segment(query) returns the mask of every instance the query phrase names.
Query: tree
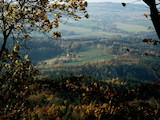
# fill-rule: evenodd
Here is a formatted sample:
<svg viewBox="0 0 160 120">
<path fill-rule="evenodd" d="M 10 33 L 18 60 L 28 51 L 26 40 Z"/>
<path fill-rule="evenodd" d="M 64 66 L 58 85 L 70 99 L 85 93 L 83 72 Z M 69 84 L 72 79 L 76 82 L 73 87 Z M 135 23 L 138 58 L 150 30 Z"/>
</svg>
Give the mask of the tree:
<svg viewBox="0 0 160 120">
<path fill-rule="evenodd" d="M 0 30 L 3 36 L 3 41 L 0 52 L 0 56 L 1 58 L 3 52 L 5 49 L 8 38 L 12 38 L 15 41 L 22 40 L 24 41 L 29 39 L 30 37 L 30 33 L 32 33 L 35 31 L 41 32 L 45 34 L 53 31 L 50 31 L 54 28 L 58 28 L 59 24 L 59 21 L 62 16 L 66 16 L 72 18 L 76 20 L 81 19 L 82 15 L 88 19 L 88 15 L 86 10 L 87 4 L 87 2 L 83 0 L 0 0 Z M 60 32 L 53 32 L 53 34 L 54 38 L 61 37 L 61 36 Z"/>
<path fill-rule="evenodd" d="M 16 45 L 15 45 L 13 50 L 10 53 L 6 48 L 3 52 L 3 61 L 0 65 L 1 70 L 0 75 L 0 109 L 0 118 L 3 119 L 19 119 L 20 114 L 21 114 L 24 112 L 26 112 L 28 106 L 27 103 L 27 99 L 30 94 L 32 94 L 33 90 L 31 87 L 33 80 L 34 75 L 36 75 L 38 71 L 35 69 L 34 68 L 29 59 L 28 55 L 25 56 L 25 60 L 19 60 L 19 48 L 18 44 Z"/>
<path fill-rule="evenodd" d="M 25 59 L 21 58 L 19 54 L 19 50 L 20 40 L 25 41 L 30 39 L 30 34 L 34 32 L 41 32 L 45 34 L 52 32 L 54 38 L 62 37 L 60 32 L 51 31 L 55 28 L 58 28 L 60 19 L 63 17 L 61 16 L 72 18 L 78 20 L 82 18 L 82 16 L 89 18 L 86 10 L 87 2 L 83 0 L 0 0 L 0 32 L 3 36 L 2 43 L 0 51 L 0 105 L 0 119 L 20 119 L 22 114 L 23 113 L 27 113 L 28 108 L 27 100 L 28 96 L 33 93 L 34 84 L 33 77 L 38 71 L 34 69 L 28 56 L 25 56 Z M 6 44 L 10 39 L 8 38 L 12 38 L 15 43 L 11 52 L 6 48 Z M 40 84 L 42 83 L 37 83 Z"/>
</svg>

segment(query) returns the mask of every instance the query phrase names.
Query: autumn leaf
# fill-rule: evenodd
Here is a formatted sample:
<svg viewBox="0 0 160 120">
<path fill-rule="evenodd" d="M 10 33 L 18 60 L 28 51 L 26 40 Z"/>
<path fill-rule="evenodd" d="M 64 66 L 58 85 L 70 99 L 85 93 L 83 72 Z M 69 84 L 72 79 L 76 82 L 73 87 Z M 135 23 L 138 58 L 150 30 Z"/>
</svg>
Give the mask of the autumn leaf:
<svg viewBox="0 0 160 120">
<path fill-rule="evenodd" d="M 122 6 L 125 7 L 126 5 L 126 3 L 122 3 Z"/>
<path fill-rule="evenodd" d="M 58 117 L 54 120 L 62 120 L 60 119 L 62 118 Z"/>
<path fill-rule="evenodd" d="M 159 70 L 156 68 L 152 68 L 152 70 L 157 71 Z"/>
<path fill-rule="evenodd" d="M 147 29 L 150 30 L 152 28 L 150 27 Z"/>
<path fill-rule="evenodd" d="M 148 43 L 150 40 L 151 39 L 145 39 L 142 41 Z"/>
<path fill-rule="evenodd" d="M 129 52 L 131 50 L 127 49 L 125 49 Z"/>
<path fill-rule="evenodd" d="M 147 53 L 144 54 L 147 56 L 149 56 L 149 54 Z"/>
<path fill-rule="evenodd" d="M 147 18 L 149 17 L 145 14 L 143 15 Z"/>
<path fill-rule="evenodd" d="M 89 18 L 89 15 L 87 14 L 84 16 L 87 18 Z"/>
</svg>

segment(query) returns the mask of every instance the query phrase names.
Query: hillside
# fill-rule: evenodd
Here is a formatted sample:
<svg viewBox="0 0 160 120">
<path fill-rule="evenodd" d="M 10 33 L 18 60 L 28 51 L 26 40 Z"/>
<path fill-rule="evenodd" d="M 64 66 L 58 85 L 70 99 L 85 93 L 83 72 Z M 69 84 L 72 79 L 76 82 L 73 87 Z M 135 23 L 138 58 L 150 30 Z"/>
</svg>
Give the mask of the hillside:
<svg viewBox="0 0 160 120">
<path fill-rule="evenodd" d="M 90 18 L 88 19 L 84 19 L 77 22 L 74 22 L 70 20 L 64 25 L 60 25 L 60 31 L 62 31 L 62 34 L 64 39 L 73 38 L 81 38 L 92 37 L 90 38 L 99 37 L 104 37 L 106 38 L 111 37 L 122 36 L 127 36 L 133 33 L 142 32 L 149 32 L 148 27 L 152 26 L 151 22 L 150 20 L 145 18 L 144 13 L 145 11 L 145 14 L 148 14 L 148 8 L 147 8 L 143 5 L 136 5 L 128 6 L 124 8 L 121 4 L 117 3 L 112 3 L 106 2 L 108 3 L 90 3 L 87 10 L 89 12 Z M 68 34 L 69 32 L 74 34 Z M 67 32 L 65 31 L 66 29 L 67 31 Z"/>
<path fill-rule="evenodd" d="M 124 7 L 119 3 L 104 2 L 102 3 L 90 3 L 87 8 L 87 1 L 74 0 L 67 1 L 58 0 L 60 4 L 53 0 L 54 4 L 50 7 L 50 2 L 41 0 L 37 1 L 29 0 L 25 1 L 19 0 L 8 1 L 4 1 L 0 2 L 1 5 L 6 4 L 1 8 L 0 15 L 3 23 L 0 29 L 3 34 L 4 38 L 0 37 L 0 42 L 7 40 L 7 45 L 2 45 L 0 60 L 0 120 L 160 120 L 160 46 L 160 42 L 154 29 L 148 14 L 148 9 L 143 5 L 128 5 Z M 21 8 L 23 4 L 27 4 L 24 9 L 25 14 L 30 10 L 28 14 L 31 24 L 30 28 L 34 31 L 36 29 L 32 27 L 33 22 L 39 21 L 35 24 L 45 31 L 44 25 L 52 30 L 52 24 L 49 19 L 53 19 L 48 17 L 49 13 L 44 14 L 45 10 L 55 12 L 63 11 L 67 12 L 66 7 L 63 3 L 66 3 L 69 9 L 77 10 L 78 8 L 81 13 L 82 6 L 86 6 L 90 16 L 89 19 L 83 19 L 76 21 L 69 19 L 74 13 L 68 14 L 67 17 L 61 18 L 59 13 L 55 14 L 54 24 L 57 24 L 57 19 L 60 18 L 60 26 L 54 30 L 62 32 L 62 37 L 57 39 L 48 37 L 49 31 L 44 35 L 37 32 L 27 35 L 28 28 L 26 27 L 29 23 L 25 21 L 26 19 Z M 26 25 L 24 31 L 18 23 L 11 24 L 13 19 L 11 17 L 9 23 L 1 12 L 4 8 L 13 10 L 13 15 L 17 15 L 20 19 L 24 17 L 20 22 L 24 21 Z M 11 39 L 18 30 L 12 32 L 15 26 L 23 30 L 18 35 L 19 39 Z M 10 27 L 4 30 L 5 26 L 5 21 Z M 41 9 L 37 16 L 37 6 Z M 61 35 L 52 31 L 56 37 Z M 37 20 L 39 14 L 40 21 Z M 6 40 L 6 35 L 10 37 Z M 34 19 L 33 12 L 36 14 Z M 18 20 L 15 16 L 15 22 Z M 81 8 L 77 7 L 77 3 Z M 5 14 L 9 14 L 7 10 Z M 71 6 L 68 5 L 71 1 Z M 17 10 L 18 14 L 13 9 Z M 87 16 L 86 11 L 83 11 Z M 42 23 L 42 26 L 37 25 Z"/>
<path fill-rule="evenodd" d="M 111 3 L 108 2 L 104 3 L 90 3 L 87 9 L 89 13 L 90 17 L 89 19 L 82 19 L 77 22 L 70 19 L 65 18 L 61 19 L 62 23 L 67 21 L 67 24 L 61 24 L 58 30 L 62 32 L 62 38 L 57 40 L 53 40 L 43 35 L 35 32 L 33 37 L 29 43 L 25 43 L 30 47 L 26 51 L 22 50 L 21 52 L 24 54 L 29 53 L 30 58 L 33 64 L 44 72 L 41 73 L 44 77 L 45 75 L 58 73 L 63 74 L 82 74 L 80 73 L 87 74 L 93 76 L 101 76 L 101 79 L 107 77 L 113 78 L 114 77 L 124 77 L 131 78 L 140 79 L 142 71 L 137 75 L 136 74 L 132 75 L 132 71 L 128 72 L 128 74 L 120 74 L 119 71 L 126 71 L 123 69 L 129 69 L 136 64 L 143 58 L 146 63 L 142 61 L 143 65 L 141 67 L 137 66 L 139 68 L 134 68 L 134 70 L 147 68 L 147 72 L 148 80 L 154 80 L 156 76 L 152 72 L 151 66 L 146 68 L 148 62 L 155 58 L 153 58 L 144 56 L 144 53 L 148 51 L 155 53 L 157 48 L 152 48 L 154 47 L 142 43 L 144 38 L 157 38 L 151 22 L 149 18 L 148 19 L 143 15 L 148 13 L 148 9 L 143 5 L 135 5 L 123 7 L 120 3 Z M 109 71 L 102 70 L 105 68 L 99 68 L 95 67 L 98 71 L 94 70 L 94 72 L 89 72 L 85 69 L 81 70 L 80 69 L 94 63 L 94 61 L 97 65 L 99 61 L 110 61 L 110 63 L 116 61 L 114 66 L 112 70 L 109 69 L 110 75 L 105 73 Z M 76 68 L 68 72 L 65 71 L 66 69 L 70 70 L 69 66 L 73 66 Z M 122 63 L 121 70 L 116 70 L 118 69 L 117 64 Z M 130 49 L 133 52 L 127 53 L 126 49 Z M 63 72 L 59 68 L 61 65 Z M 12 46 L 11 42 L 8 46 Z M 136 56 L 133 51 L 136 51 Z M 154 64 L 155 64 L 159 61 L 155 61 Z M 88 70 L 93 69 L 89 67 Z M 115 70 L 117 73 L 113 74 Z M 147 78 L 147 77 L 144 77 L 143 80 Z M 159 66 L 153 66 L 154 68 Z M 147 28 L 151 27 L 151 29 Z M 98 72 L 101 71 L 101 73 Z"/>
<path fill-rule="evenodd" d="M 134 37 L 134 36 L 142 38 L 147 37 L 146 35 L 151 36 L 157 36 L 154 34 L 154 29 L 151 22 L 149 18 L 148 19 L 143 15 L 145 14 L 143 13 L 148 14 L 148 8 L 147 8 L 143 5 L 136 5 L 128 6 L 124 8 L 121 4 L 117 3 L 111 3 L 108 2 L 104 3 L 90 3 L 87 9 L 90 15 L 89 19 L 82 19 L 78 21 L 74 21 L 70 19 L 66 18 L 61 19 L 62 23 L 66 22 L 66 24 L 61 24 L 59 28 L 57 30 L 62 32 L 62 38 L 60 39 L 58 44 L 63 44 L 63 41 L 93 41 L 96 39 L 97 41 L 101 39 L 102 38 L 109 38 L 126 37 Z M 36 41 L 36 47 L 35 47 L 34 42 L 33 43 L 33 45 L 29 45 L 35 49 L 31 51 L 31 58 L 35 58 L 34 55 L 36 53 L 42 52 L 42 51 L 46 53 L 52 53 L 51 50 L 53 50 L 55 46 L 53 45 L 58 43 L 57 42 L 57 41 L 47 39 L 45 38 L 47 37 L 37 33 L 38 34 L 34 34 L 34 36 L 33 41 L 35 41 Z M 60 51 L 62 52 L 53 52 L 54 56 L 50 54 L 50 57 L 46 56 L 43 57 L 43 53 L 41 53 L 42 57 L 39 56 L 36 61 L 49 59 L 53 58 L 57 55 L 60 55 L 65 52 Z M 40 42 L 42 41 L 46 41 L 44 43 Z M 150 27 L 152 29 L 147 29 Z M 37 46 L 38 48 L 37 50 L 36 48 Z"/>
<path fill-rule="evenodd" d="M 30 57 L 37 67 L 42 71 L 41 75 L 45 76 L 51 74 L 61 75 L 62 74 L 85 74 L 98 77 L 102 79 L 107 77 L 112 78 L 118 77 L 130 79 L 131 78 L 133 79 L 153 81 L 156 77 L 155 73 L 152 71 L 152 67 L 159 67 L 155 65 L 148 66 L 147 65 L 151 60 L 155 64 L 159 62 L 152 59 L 155 58 L 145 56 L 144 53 L 150 50 L 153 54 L 156 52 L 152 45 L 150 46 L 142 43 L 143 39 L 149 37 L 153 38 L 157 38 L 150 19 L 148 19 L 143 15 L 148 13 L 148 9 L 143 5 L 136 5 L 128 6 L 124 8 L 121 4 L 117 3 L 90 3 L 87 9 L 89 13 L 90 17 L 89 19 L 83 19 L 77 22 L 69 19 L 66 24 L 61 24 L 59 29 L 62 33 L 62 38 L 58 40 L 54 41 L 54 40 L 35 37 L 30 47 L 34 48 L 30 53 Z M 103 67 L 97 67 L 98 65 L 93 66 L 93 64 L 98 64 L 102 61 L 106 62 Z M 142 69 L 146 69 L 146 75 L 141 75 L 144 73 Z M 126 49 L 131 49 L 132 52 L 127 53 Z M 68 19 L 63 17 L 62 22 Z M 109 70 L 104 70 L 104 66 Z M 129 69 L 126 74 L 125 69 Z M 74 65 L 75 69 L 72 69 Z M 108 65 L 109 62 L 111 65 Z M 151 27 L 151 29 L 147 28 Z M 135 71 L 139 71 L 138 73 Z M 116 65 L 111 64 L 113 63 Z"/>
</svg>

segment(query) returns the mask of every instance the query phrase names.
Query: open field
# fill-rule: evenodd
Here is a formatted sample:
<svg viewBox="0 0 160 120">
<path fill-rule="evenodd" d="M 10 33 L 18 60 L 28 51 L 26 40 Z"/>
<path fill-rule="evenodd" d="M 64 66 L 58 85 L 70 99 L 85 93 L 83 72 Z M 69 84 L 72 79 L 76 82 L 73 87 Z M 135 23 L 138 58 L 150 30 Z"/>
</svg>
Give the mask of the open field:
<svg viewBox="0 0 160 120">
<path fill-rule="evenodd" d="M 141 25 L 135 25 L 127 24 L 118 22 L 114 23 L 117 25 L 117 28 L 125 31 L 138 33 L 139 32 L 147 32 L 148 30 L 149 29 Z"/>
<path fill-rule="evenodd" d="M 89 62 L 101 60 L 110 60 L 108 59 L 115 57 L 113 56 L 108 55 L 106 51 L 96 49 L 92 48 L 87 48 L 89 49 L 84 50 L 86 51 L 80 52 L 77 54 L 81 56 L 85 59 L 83 59 L 78 61 L 65 63 L 65 65 L 80 65 L 86 63 L 84 62 Z"/>
<path fill-rule="evenodd" d="M 102 37 L 104 38 L 116 36 L 121 36 L 125 37 L 126 35 L 127 34 L 117 33 L 103 31 L 101 28 L 96 27 L 98 28 L 96 29 L 91 28 L 95 26 L 87 26 L 87 25 L 85 22 L 86 26 L 81 25 L 83 26 L 79 27 L 81 26 L 72 26 L 64 25 L 60 25 L 59 31 L 65 30 L 72 31 L 77 34 L 75 35 L 67 35 L 67 36 L 62 34 L 62 38 L 64 39 L 68 39 L 81 38 L 94 38 L 94 37 L 98 38 L 102 38 Z M 92 21 L 90 24 L 94 24 Z"/>
<path fill-rule="evenodd" d="M 110 38 L 114 36 L 119 36 L 119 35 L 124 37 L 128 36 L 126 34 L 122 34 L 116 33 L 107 32 L 93 31 L 95 32 L 91 32 L 86 34 L 86 33 L 78 35 L 64 36 L 61 37 L 64 39 L 74 39 L 77 38 L 75 39 L 88 38 Z"/>
<path fill-rule="evenodd" d="M 100 56 L 87 59 L 81 60 L 77 62 L 73 62 L 65 63 L 65 65 L 81 65 L 85 63 L 85 62 L 89 62 L 103 60 L 107 60 L 105 61 L 109 60 L 109 59 L 114 57 L 115 56 L 111 56 L 107 55 L 109 56 L 105 55 L 107 56 Z"/>
<path fill-rule="evenodd" d="M 92 47 L 88 48 L 81 52 L 75 53 L 79 56 L 82 56 L 79 58 L 70 58 L 66 56 L 60 56 L 62 57 L 58 58 L 59 57 L 51 59 L 43 61 L 45 62 L 49 65 L 56 64 L 56 61 L 63 61 L 64 65 L 81 65 L 85 63 L 85 62 L 89 62 L 101 60 L 109 60 L 109 59 L 114 57 L 115 56 L 108 55 L 106 51 L 95 49 L 97 48 L 90 48 Z"/>
</svg>

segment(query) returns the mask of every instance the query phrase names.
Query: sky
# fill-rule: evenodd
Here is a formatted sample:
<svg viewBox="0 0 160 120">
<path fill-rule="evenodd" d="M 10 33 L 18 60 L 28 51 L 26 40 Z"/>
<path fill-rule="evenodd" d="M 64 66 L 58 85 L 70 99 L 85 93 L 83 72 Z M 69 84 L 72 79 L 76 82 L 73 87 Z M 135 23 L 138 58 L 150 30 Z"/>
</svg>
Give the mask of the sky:
<svg viewBox="0 0 160 120">
<path fill-rule="evenodd" d="M 143 0 L 87 0 L 88 2 L 119 2 L 122 3 L 122 2 L 129 3 L 133 2 L 137 4 L 144 4 Z M 136 1 L 136 2 L 135 2 Z"/>
</svg>

